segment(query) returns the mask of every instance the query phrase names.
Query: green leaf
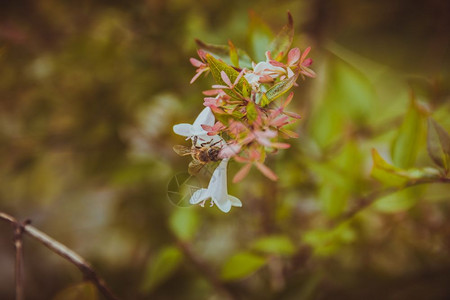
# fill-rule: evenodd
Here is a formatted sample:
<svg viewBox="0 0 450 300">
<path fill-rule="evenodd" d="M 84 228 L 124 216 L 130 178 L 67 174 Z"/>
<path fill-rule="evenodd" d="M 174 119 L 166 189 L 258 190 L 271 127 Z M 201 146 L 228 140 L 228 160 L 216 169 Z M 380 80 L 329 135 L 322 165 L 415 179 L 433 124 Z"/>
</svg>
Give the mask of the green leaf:
<svg viewBox="0 0 450 300">
<path fill-rule="evenodd" d="M 291 240 L 287 236 L 281 235 L 272 235 L 274 236 L 269 236 L 261 238 L 257 240 L 252 243 L 252 249 L 256 250 L 270 254 L 287 255 L 292 255 L 295 251 L 295 247 Z"/>
<path fill-rule="evenodd" d="M 230 39 L 228 42 L 229 46 L 229 53 L 231 64 L 235 67 L 239 68 L 239 59 L 237 51 L 233 43 L 232 43 Z"/>
<path fill-rule="evenodd" d="M 422 194 L 424 190 L 423 186 L 414 186 L 416 187 L 411 187 L 386 196 L 379 199 L 372 205 L 377 210 L 381 212 L 388 213 L 395 213 L 404 211 L 408 210 L 414 206 L 417 202 Z"/>
<path fill-rule="evenodd" d="M 266 93 L 259 93 L 256 95 L 261 95 L 260 98 L 259 102 L 261 106 L 262 107 L 263 107 L 267 106 L 270 102 L 266 95 L 264 94 Z"/>
<path fill-rule="evenodd" d="M 280 61 L 286 56 L 291 46 L 293 40 L 294 34 L 293 18 L 290 12 L 288 12 L 288 22 L 281 30 L 277 35 L 272 41 L 268 49 L 271 53 L 272 56 L 275 60 Z"/>
<path fill-rule="evenodd" d="M 409 182 L 414 181 L 420 179 L 436 179 L 440 177 L 439 170 L 432 168 L 426 168 L 416 169 L 418 168 L 402 169 L 398 168 L 386 162 L 379 154 L 376 149 L 372 149 L 372 155 L 374 164 L 371 173 L 372 177 L 389 186 L 402 186 Z"/>
<path fill-rule="evenodd" d="M 197 213 L 195 209 L 185 208 L 177 208 L 172 214 L 169 220 L 169 225 L 174 234 L 181 240 L 189 240 L 193 238 L 198 228 L 199 224 L 199 219 Z"/>
<path fill-rule="evenodd" d="M 146 270 L 141 284 L 141 290 L 147 293 L 153 290 L 171 276 L 178 268 L 183 259 L 183 255 L 179 249 L 173 246 L 169 246 L 159 251 L 155 258 L 147 262 Z"/>
<path fill-rule="evenodd" d="M 428 153 L 431 158 L 436 165 L 443 168 L 447 174 L 450 169 L 450 135 L 434 120 L 430 117 L 428 120 L 428 124 L 427 147 Z"/>
<path fill-rule="evenodd" d="M 249 56 L 247 52 L 239 48 L 233 48 L 236 50 L 232 50 L 230 46 L 224 45 L 219 45 L 209 44 L 202 41 L 198 39 L 196 39 L 197 46 L 202 49 L 209 53 L 214 55 L 221 59 L 228 64 L 231 64 L 237 66 L 241 66 L 244 68 L 252 68 L 252 60 L 250 56 Z M 238 57 L 238 61 L 237 65 L 231 60 L 235 59 L 231 57 L 231 51 L 235 51 Z"/>
<path fill-rule="evenodd" d="M 398 168 L 388 163 L 381 157 L 376 149 L 372 149 L 373 167 L 372 166 L 371 176 L 383 183 L 390 186 L 401 186 L 405 184 L 409 181 L 409 178 L 401 174 L 401 169 Z"/>
<path fill-rule="evenodd" d="M 239 74 L 236 70 L 222 61 L 215 58 L 211 55 L 207 53 L 206 58 L 208 63 L 212 74 L 216 82 L 220 85 L 226 85 L 221 76 L 222 70 L 226 74 L 232 83 L 236 80 Z M 244 97 L 249 96 L 249 85 L 246 79 L 242 76 L 237 84 L 233 89 L 240 95 Z M 232 97 L 236 98 L 236 94 L 232 92 L 232 91 L 228 89 L 224 89 L 224 92 Z"/>
<path fill-rule="evenodd" d="M 81 299 L 86 300 L 95 300 L 99 299 L 96 287 L 90 282 L 86 281 L 66 288 L 58 293 L 52 300 L 77 300 Z"/>
<path fill-rule="evenodd" d="M 247 113 L 247 117 L 249 121 L 253 122 L 257 117 L 258 115 L 255 104 L 253 101 L 249 101 L 246 108 Z"/>
<path fill-rule="evenodd" d="M 425 118 L 425 114 L 424 110 L 416 101 L 412 95 L 409 109 L 397 134 L 397 135 L 392 144 L 392 158 L 395 165 L 401 168 L 408 168 L 414 165 L 424 132 L 423 133 Z"/>
<path fill-rule="evenodd" d="M 252 50 L 253 56 L 257 62 L 265 61 L 265 53 L 269 48 L 269 46 L 273 38 L 273 34 L 270 28 L 255 12 L 251 11 L 250 14 L 249 37 L 250 45 Z"/>
<path fill-rule="evenodd" d="M 222 268 L 221 274 L 221 278 L 225 280 L 234 280 L 243 278 L 251 274 L 262 267 L 266 263 L 266 259 L 264 257 L 254 254 L 250 252 L 241 252 L 234 255 L 228 259 L 225 263 Z"/>
<path fill-rule="evenodd" d="M 292 76 L 292 77 L 279 82 L 272 87 L 265 93 L 265 97 L 268 99 L 260 102 L 263 107 L 270 103 L 284 94 L 289 91 L 296 81 L 298 76 Z M 264 95 L 263 98 L 261 99 L 264 99 Z"/>
</svg>

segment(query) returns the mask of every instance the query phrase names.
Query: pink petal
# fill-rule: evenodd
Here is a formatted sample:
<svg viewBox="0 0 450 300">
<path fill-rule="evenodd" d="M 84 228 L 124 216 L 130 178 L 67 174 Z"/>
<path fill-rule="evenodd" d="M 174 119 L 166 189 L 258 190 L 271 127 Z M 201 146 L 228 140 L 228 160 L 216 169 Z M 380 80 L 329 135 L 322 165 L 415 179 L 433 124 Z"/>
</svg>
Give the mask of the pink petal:
<svg viewBox="0 0 450 300">
<path fill-rule="evenodd" d="M 202 92 L 204 95 L 209 96 L 213 96 L 219 94 L 221 90 L 215 89 L 211 89 L 213 90 L 206 90 Z"/>
<path fill-rule="evenodd" d="M 287 64 L 289 65 L 293 65 L 299 60 L 301 52 L 300 52 L 299 48 L 294 48 L 290 50 L 288 54 L 288 59 Z"/>
<path fill-rule="evenodd" d="M 230 80 L 227 74 L 223 71 L 221 71 L 221 77 L 222 79 L 225 83 L 226 85 L 227 83 L 228 87 L 231 87 L 232 85 Z"/>
<path fill-rule="evenodd" d="M 236 183 L 242 180 L 247 175 L 251 168 L 251 164 L 249 163 L 245 165 L 234 175 L 232 182 L 235 183 Z"/>
<path fill-rule="evenodd" d="M 225 145 L 227 146 L 223 147 L 219 154 L 219 158 L 230 158 L 236 155 L 238 155 L 241 148 L 242 147 L 238 144 L 232 144 L 228 145 Z"/>
<path fill-rule="evenodd" d="M 267 147 L 271 147 L 271 143 L 269 139 L 264 137 L 258 137 L 256 138 L 259 144 Z"/>
<path fill-rule="evenodd" d="M 205 65 L 202 62 L 194 58 L 190 58 L 190 63 L 194 66 L 198 68 L 202 66 L 203 65 Z"/>
<path fill-rule="evenodd" d="M 313 78 L 317 77 L 316 76 L 315 72 L 312 70 L 306 67 L 304 67 L 302 71 L 300 72 L 306 76 Z"/>
<path fill-rule="evenodd" d="M 237 156 L 236 157 L 235 155 L 234 160 L 240 163 L 245 163 L 249 161 L 248 159 L 243 157 Z"/>
<path fill-rule="evenodd" d="M 277 132 L 274 130 L 267 130 L 263 131 L 259 131 L 257 135 L 262 134 L 260 135 L 268 138 L 273 138 L 277 136 Z"/>
<path fill-rule="evenodd" d="M 213 129 L 213 127 L 208 125 L 202 124 L 201 123 L 201 127 L 206 131 L 212 131 Z"/>
<path fill-rule="evenodd" d="M 246 69 L 243 69 L 239 74 L 236 79 L 233 85 L 233 86 L 237 85 L 240 80 L 244 74 L 244 71 L 246 71 Z"/>
<path fill-rule="evenodd" d="M 194 81 L 195 83 L 195 80 L 204 72 L 197 72 L 196 76 L 195 74 L 194 77 L 191 79 L 190 83 L 191 85 Z"/>
<path fill-rule="evenodd" d="M 307 60 L 306 58 L 302 64 L 302 66 L 306 67 L 310 67 L 308 66 L 312 65 L 313 61 L 311 58 L 307 58 Z"/>
<path fill-rule="evenodd" d="M 260 77 L 259 80 L 260 83 L 269 83 L 274 81 L 274 77 L 273 79 L 272 77 L 268 75 L 264 75 Z"/>
<path fill-rule="evenodd" d="M 272 143 L 272 147 L 274 148 L 281 149 L 287 149 L 291 147 L 291 145 L 287 143 Z"/>
<path fill-rule="evenodd" d="M 256 167 L 262 172 L 265 176 L 273 181 L 277 181 L 278 179 L 278 178 L 274 172 L 272 170 L 262 163 L 258 162 L 255 162 Z"/>
<path fill-rule="evenodd" d="M 301 119 L 301 116 L 293 112 L 285 111 L 284 110 L 284 114 L 285 114 L 293 118 L 297 119 Z"/>
<path fill-rule="evenodd" d="M 284 108 L 286 108 L 290 103 L 293 98 L 294 93 L 292 92 L 291 92 L 286 99 L 282 106 Z"/>
<path fill-rule="evenodd" d="M 256 137 L 255 135 L 250 133 L 250 134 L 245 137 L 245 138 L 240 141 L 243 144 L 247 144 L 254 140 Z"/>
<path fill-rule="evenodd" d="M 253 161 L 257 160 L 261 157 L 261 153 L 257 150 L 253 149 L 252 151 L 251 149 L 249 156 L 250 156 L 250 160 Z"/>
<path fill-rule="evenodd" d="M 215 123 L 213 127 L 214 130 L 221 130 L 225 128 L 225 126 L 219 121 Z"/>
<path fill-rule="evenodd" d="M 213 85 L 211 86 L 215 89 L 229 89 L 229 86 L 219 85 Z"/>
<path fill-rule="evenodd" d="M 205 98 L 203 104 L 204 106 L 208 107 L 212 108 L 211 107 L 215 106 L 215 107 L 217 106 L 215 101 L 213 100 L 212 101 L 209 99 Z M 215 98 L 211 98 L 213 99 Z"/>
<path fill-rule="evenodd" d="M 281 127 L 289 123 L 288 121 L 289 117 L 287 116 L 282 116 L 272 121 L 271 125 L 275 126 L 276 127 Z"/>
<path fill-rule="evenodd" d="M 286 66 L 282 63 L 274 60 L 269 61 L 270 64 L 277 67 L 284 67 Z"/>
<path fill-rule="evenodd" d="M 207 54 L 204 50 L 200 49 L 197 50 L 198 55 L 203 61 L 206 60 L 206 54 Z"/>
<path fill-rule="evenodd" d="M 303 62 L 305 60 L 311 49 L 311 47 L 307 47 L 309 48 L 306 48 L 301 56 L 300 61 Z"/>
</svg>

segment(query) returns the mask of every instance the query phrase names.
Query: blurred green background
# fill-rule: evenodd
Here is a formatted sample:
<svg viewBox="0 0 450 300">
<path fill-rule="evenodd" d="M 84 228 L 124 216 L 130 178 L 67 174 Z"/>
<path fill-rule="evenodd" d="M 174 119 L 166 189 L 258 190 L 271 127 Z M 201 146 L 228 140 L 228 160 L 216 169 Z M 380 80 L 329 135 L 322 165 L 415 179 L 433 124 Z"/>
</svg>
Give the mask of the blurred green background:
<svg viewBox="0 0 450 300">
<path fill-rule="evenodd" d="M 0 210 L 22 219 L 31 218 L 32 224 L 85 257 L 121 299 L 224 299 L 227 293 L 241 299 L 450 299 L 450 187 L 443 184 L 420 185 L 383 198 L 336 226 L 331 225 L 368 193 L 384 187 L 370 176 L 372 147 L 384 158 L 403 168 L 434 166 L 426 151 L 426 113 L 450 132 L 449 58 L 450 10 L 449 1 L 325 1 L 211 1 L 207 0 L 89 1 L 1 1 L 0 12 Z M 286 10 L 293 14 L 296 32 L 293 47 L 310 47 L 317 78 L 299 82 L 290 108 L 304 117 L 292 127 L 301 138 L 289 141 L 293 147 L 270 158 L 267 164 L 279 174 L 279 182 L 272 183 L 254 170 L 240 183 L 231 185 L 231 178 L 239 167 L 235 162 L 229 168 L 229 192 L 243 201 L 243 206 L 223 215 L 216 207 L 177 207 L 167 195 L 173 176 L 186 174 L 188 159 L 176 156 L 171 146 L 188 143 L 171 131 L 174 124 L 193 121 L 202 107 L 202 91 L 213 84 L 212 79 L 201 77 L 193 86 L 188 84 L 195 71 L 187 59 L 196 55 L 195 37 L 211 43 L 225 44 L 230 38 L 237 47 L 249 49 L 249 10 L 261 16 L 276 33 L 286 22 Z M 95 290 L 78 285 L 84 280 L 76 268 L 31 239 L 25 237 L 25 299 L 96 299 Z M 11 226 L 0 222 L 0 299 L 14 299 L 14 255 Z M 410 103 L 412 91 L 421 109 Z M 75 287 L 82 294 L 69 298 Z"/>
</svg>

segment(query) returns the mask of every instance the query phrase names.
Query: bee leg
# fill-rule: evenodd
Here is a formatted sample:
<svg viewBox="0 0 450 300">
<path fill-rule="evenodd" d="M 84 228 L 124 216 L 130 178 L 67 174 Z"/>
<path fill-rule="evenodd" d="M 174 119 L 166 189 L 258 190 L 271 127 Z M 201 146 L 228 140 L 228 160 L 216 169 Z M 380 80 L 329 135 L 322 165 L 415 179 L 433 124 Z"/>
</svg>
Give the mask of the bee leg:
<svg viewBox="0 0 450 300">
<path fill-rule="evenodd" d="M 211 147 L 216 145 L 221 142 L 223 141 L 221 140 L 218 141 L 210 145 Z"/>
<path fill-rule="evenodd" d="M 203 147 L 209 144 L 211 142 L 205 142 L 203 143 L 199 144 Z"/>
</svg>

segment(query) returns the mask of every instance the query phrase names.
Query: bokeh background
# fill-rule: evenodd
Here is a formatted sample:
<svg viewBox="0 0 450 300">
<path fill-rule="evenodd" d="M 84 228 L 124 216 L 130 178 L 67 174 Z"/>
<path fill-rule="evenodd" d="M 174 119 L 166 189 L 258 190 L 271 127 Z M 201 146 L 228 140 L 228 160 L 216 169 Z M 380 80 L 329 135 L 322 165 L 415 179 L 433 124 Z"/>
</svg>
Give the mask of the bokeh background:
<svg viewBox="0 0 450 300">
<path fill-rule="evenodd" d="M 450 299 L 450 187 L 443 184 L 422 185 L 380 199 L 344 222 L 332 225 L 364 196 L 384 186 L 370 176 L 372 147 L 388 161 L 400 162 L 402 168 L 434 166 L 427 154 L 425 117 L 418 115 L 413 153 L 395 153 L 393 144 L 404 131 L 412 94 L 426 112 L 450 132 L 449 69 L 450 6 L 448 1 L 325 1 L 211 1 L 207 0 L 87 1 L 26 0 L 0 2 L 0 210 L 22 219 L 31 218 L 32 224 L 85 257 L 121 299 L 225 299 L 227 294 L 239 299 Z M 201 77 L 193 86 L 188 84 L 195 71 L 187 59 L 196 55 L 195 38 L 222 45 L 230 38 L 236 46 L 249 49 L 249 10 L 260 16 L 276 33 L 285 23 L 288 9 L 294 17 L 296 33 L 293 46 L 303 49 L 310 46 L 317 78 L 300 82 L 290 108 L 304 117 L 292 127 L 301 137 L 290 141 L 292 147 L 269 158 L 268 163 L 281 178 L 274 184 L 254 170 L 241 182 L 232 185 L 231 178 L 239 167 L 235 162 L 229 169 L 229 191 L 244 203 L 226 215 L 214 207 L 181 207 L 168 195 L 173 177 L 185 174 L 189 160 L 173 153 L 172 145 L 188 143 L 172 132 L 173 123 L 192 122 L 202 107 L 202 91 L 212 85 L 212 78 Z M 25 299 L 97 299 L 94 290 L 80 284 L 84 280 L 77 268 L 26 236 L 25 241 Z M 14 299 L 14 255 L 11 226 L 0 222 L 0 299 Z"/>
</svg>

